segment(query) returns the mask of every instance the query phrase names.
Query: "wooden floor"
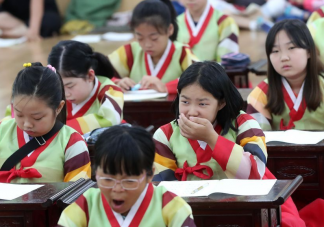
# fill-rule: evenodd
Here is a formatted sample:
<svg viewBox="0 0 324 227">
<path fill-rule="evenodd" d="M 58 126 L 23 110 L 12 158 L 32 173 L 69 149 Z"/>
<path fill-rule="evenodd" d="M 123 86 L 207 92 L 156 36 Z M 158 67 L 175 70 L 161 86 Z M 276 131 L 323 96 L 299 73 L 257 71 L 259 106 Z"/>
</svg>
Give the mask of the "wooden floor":
<svg viewBox="0 0 324 227">
<path fill-rule="evenodd" d="M 33 43 L 26 43 L 7 48 L 0 48 L 0 119 L 4 116 L 5 108 L 10 102 L 11 90 L 12 84 L 17 74 L 23 67 L 23 63 L 40 61 L 45 66 L 47 62 L 47 57 L 51 49 L 58 41 L 72 38 L 70 37 L 59 36 L 61 37 L 56 37 L 42 40 L 41 42 Z M 265 32 L 259 32 L 241 31 L 240 33 L 239 40 L 240 52 L 248 54 L 250 57 L 252 62 L 266 58 L 264 45 L 266 36 Z M 104 54 L 109 54 L 120 46 L 126 43 L 124 42 L 112 42 L 102 41 L 95 44 L 90 44 L 95 50 Z M 266 77 L 264 76 L 256 76 L 252 73 L 249 78 L 253 86 L 255 86 Z"/>
</svg>

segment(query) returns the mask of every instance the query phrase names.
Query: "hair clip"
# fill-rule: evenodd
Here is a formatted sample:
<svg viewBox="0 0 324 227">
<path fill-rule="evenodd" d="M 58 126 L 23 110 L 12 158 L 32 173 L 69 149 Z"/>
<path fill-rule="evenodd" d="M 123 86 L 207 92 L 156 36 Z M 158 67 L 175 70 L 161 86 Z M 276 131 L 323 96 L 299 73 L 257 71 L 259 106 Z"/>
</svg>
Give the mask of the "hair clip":
<svg viewBox="0 0 324 227">
<path fill-rule="evenodd" d="M 23 66 L 23 67 L 27 68 L 25 67 L 31 67 L 33 65 L 30 63 L 24 63 Z"/>
<path fill-rule="evenodd" d="M 56 71 L 55 67 L 54 67 L 49 64 L 50 65 L 47 65 L 48 68 L 52 70 L 52 71 L 56 73 Z"/>
</svg>

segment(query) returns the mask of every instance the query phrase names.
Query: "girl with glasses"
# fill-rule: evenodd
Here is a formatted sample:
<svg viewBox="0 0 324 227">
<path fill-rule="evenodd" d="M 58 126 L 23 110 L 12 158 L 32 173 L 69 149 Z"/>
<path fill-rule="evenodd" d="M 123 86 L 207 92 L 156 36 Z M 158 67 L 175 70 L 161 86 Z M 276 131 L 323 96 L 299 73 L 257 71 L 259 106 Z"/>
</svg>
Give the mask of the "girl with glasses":
<svg viewBox="0 0 324 227">
<path fill-rule="evenodd" d="M 167 226 L 172 227 L 185 225 L 190 227 L 195 225 L 190 207 L 183 199 L 168 191 L 163 187 L 155 187 L 152 183 L 153 172 L 154 172 L 153 164 L 155 153 L 155 146 L 150 134 L 142 128 L 121 126 L 113 126 L 101 134 L 95 145 L 96 152 L 95 157 L 96 175 L 97 183 L 99 188 L 92 188 L 85 192 L 76 202 L 72 204 L 63 211 L 58 224 L 65 227 L 94 226 Z"/>
</svg>

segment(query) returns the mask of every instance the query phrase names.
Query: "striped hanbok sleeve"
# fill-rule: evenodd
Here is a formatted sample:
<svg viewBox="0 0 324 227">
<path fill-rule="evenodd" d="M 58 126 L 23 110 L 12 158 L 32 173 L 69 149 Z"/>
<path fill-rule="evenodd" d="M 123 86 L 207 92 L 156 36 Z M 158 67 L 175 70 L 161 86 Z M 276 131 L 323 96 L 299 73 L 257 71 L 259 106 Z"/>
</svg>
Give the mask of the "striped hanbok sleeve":
<svg viewBox="0 0 324 227">
<path fill-rule="evenodd" d="M 267 100 L 267 96 L 268 84 L 264 81 L 263 81 L 255 88 L 252 91 L 249 95 L 247 99 L 247 108 L 246 112 L 252 116 L 259 124 L 262 130 L 267 131 L 271 131 L 272 129 L 271 122 L 272 124 L 272 119 L 271 114 L 265 107 L 268 101 Z"/>
<path fill-rule="evenodd" d="M 233 18 L 226 15 L 222 15 L 218 20 L 217 22 L 218 26 L 218 32 L 219 42 L 218 44 L 215 58 L 217 62 L 220 62 L 222 56 L 228 53 L 235 52 L 239 52 L 239 46 L 238 41 L 239 33 L 239 29 L 234 19 Z"/>
<path fill-rule="evenodd" d="M 59 227 L 60 226 L 67 227 L 87 227 L 88 225 L 89 220 L 88 207 L 87 201 L 83 194 L 77 200 L 66 208 L 62 213 L 58 222 Z"/>
<path fill-rule="evenodd" d="M 181 54 L 179 62 L 181 66 L 182 71 L 184 71 L 193 63 L 199 61 L 199 60 L 189 47 L 190 46 L 184 45 L 183 45 Z"/>
<path fill-rule="evenodd" d="M 171 125 L 170 123 L 161 127 L 154 133 L 153 138 L 155 143 L 156 149 L 154 164 L 155 169 L 153 181 L 166 181 L 177 180 L 175 177 L 174 171 L 177 169 L 177 165 L 175 156 L 171 150 L 169 140 L 173 132 L 173 130 Z"/>
<path fill-rule="evenodd" d="M 80 178 L 84 178 L 86 179 L 90 178 L 91 174 L 91 170 L 90 159 L 88 149 L 86 144 L 84 140 L 80 134 L 76 132 L 71 134 L 70 138 L 65 150 L 64 176 L 64 182 L 72 181 L 76 181 Z"/>
<path fill-rule="evenodd" d="M 236 143 L 227 139 L 219 134 L 212 156 L 219 164 L 229 179 L 262 179 L 265 172 L 265 168 L 267 160 L 267 154 L 264 134 L 259 125 L 251 116 L 243 112 L 237 117 L 238 129 Z"/>
<path fill-rule="evenodd" d="M 101 105 L 97 113 L 92 114 L 88 114 L 84 116 L 67 121 L 67 125 L 73 128 L 80 133 L 84 134 L 93 130 L 97 128 L 107 127 L 115 125 L 120 124 L 122 119 L 122 112 L 124 103 L 124 99 L 122 90 L 118 86 L 114 85 L 106 85 L 100 92 L 99 94 Z"/>
<path fill-rule="evenodd" d="M 115 70 L 121 78 L 128 77 L 129 77 L 132 67 L 134 59 L 133 58 L 132 48 L 131 44 L 128 44 L 120 47 L 109 55 L 108 56 L 109 60 L 114 68 Z"/>
<path fill-rule="evenodd" d="M 313 12 L 307 21 L 307 25 L 311 24 L 312 23 L 316 20 L 320 18 L 323 18 L 324 16 L 324 6 L 322 6 L 322 7 Z"/>
<path fill-rule="evenodd" d="M 165 190 L 165 191 L 162 197 L 162 214 L 164 221 L 165 225 L 169 227 L 194 227 L 196 226 L 194 222 L 191 208 L 182 198 L 171 192 Z"/>
</svg>

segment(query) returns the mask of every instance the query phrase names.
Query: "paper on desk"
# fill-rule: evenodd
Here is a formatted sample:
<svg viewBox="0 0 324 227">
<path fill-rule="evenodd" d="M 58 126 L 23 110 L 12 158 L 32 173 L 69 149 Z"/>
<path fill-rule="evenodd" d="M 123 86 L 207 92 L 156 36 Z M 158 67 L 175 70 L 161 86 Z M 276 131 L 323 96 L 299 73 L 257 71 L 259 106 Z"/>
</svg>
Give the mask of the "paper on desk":
<svg viewBox="0 0 324 227">
<path fill-rule="evenodd" d="M 167 95 L 167 93 L 160 93 L 152 89 L 147 89 L 149 90 L 142 90 L 132 91 L 128 91 L 124 93 L 124 101 L 145 100 L 159 98 L 166 97 Z"/>
<path fill-rule="evenodd" d="M 237 195 L 243 195 L 247 196 L 252 195 L 267 195 L 275 183 L 277 179 L 265 180 L 250 180 L 228 179 L 221 180 L 211 180 L 205 181 L 207 180 L 199 181 L 164 181 L 159 184 L 159 186 L 164 186 L 168 190 L 176 194 L 181 197 L 190 197 L 207 196 L 213 193 L 223 193 Z M 207 183 L 208 181 L 208 186 L 197 192 L 193 194 L 192 193 L 194 190 L 202 186 Z"/>
<path fill-rule="evenodd" d="M 0 183 L 0 199 L 7 200 L 12 200 L 23 195 L 28 193 L 39 188 L 43 186 L 44 185 L 38 185 L 18 184 Z"/>
<path fill-rule="evenodd" d="M 25 37 L 19 37 L 21 38 L 11 39 L 4 39 L 0 38 L 0 47 L 8 47 L 19 44 L 23 43 L 27 41 L 27 38 Z"/>
<path fill-rule="evenodd" d="M 292 130 L 289 130 L 285 131 L 264 131 L 266 143 L 271 141 L 275 141 L 288 143 L 297 144 L 316 144 L 323 140 L 324 138 L 324 132 L 322 131 L 316 131 L 318 132 L 312 131 Z"/>
<path fill-rule="evenodd" d="M 85 43 L 96 43 L 100 41 L 101 39 L 101 35 L 97 34 L 98 35 L 79 35 L 75 36 L 72 40 L 73 40 Z"/>
<path fill-rule="evenodd" d="M 104 40 L 113 41 L 128 41 L 132 39 L 133 39 L 134 35 L 131 33 L 120 33 L 112 32 L 108 32 L 104 34 L 103 33 L 102 37 Z"/>
</svg>

